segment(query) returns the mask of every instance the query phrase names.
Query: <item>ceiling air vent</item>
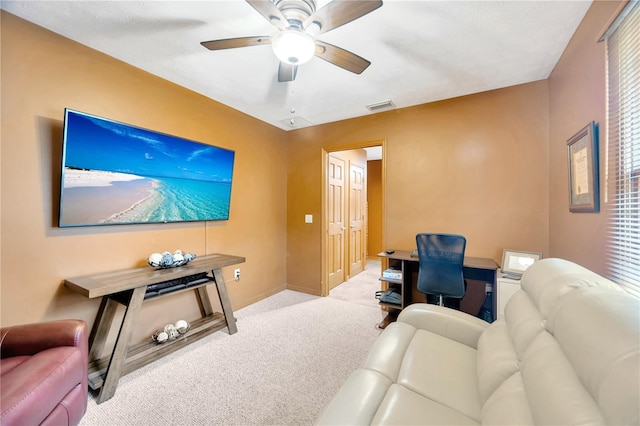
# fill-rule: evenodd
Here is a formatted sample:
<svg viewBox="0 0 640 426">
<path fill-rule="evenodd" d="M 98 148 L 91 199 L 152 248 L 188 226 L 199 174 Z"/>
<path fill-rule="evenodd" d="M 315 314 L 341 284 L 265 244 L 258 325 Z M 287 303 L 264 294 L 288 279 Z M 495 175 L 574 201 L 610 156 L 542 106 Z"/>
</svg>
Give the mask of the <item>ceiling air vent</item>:
<svg viewBox="0 0 640 426">
<path fill-rule="evenodd" d="M 381 102 L 377 103 L 368 105 L 366 107 L 369 111 L 374 112 L 385 109 L 394 108 L 395 106 L 391 100 Z"/>
</svg>

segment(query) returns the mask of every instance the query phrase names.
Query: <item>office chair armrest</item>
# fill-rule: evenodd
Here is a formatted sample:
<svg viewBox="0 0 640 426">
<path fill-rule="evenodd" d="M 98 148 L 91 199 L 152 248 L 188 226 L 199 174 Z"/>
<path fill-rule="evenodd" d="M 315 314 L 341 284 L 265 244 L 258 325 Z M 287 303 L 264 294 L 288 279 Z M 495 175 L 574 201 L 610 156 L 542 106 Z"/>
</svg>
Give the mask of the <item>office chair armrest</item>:
<svg viewBox="0 0 640 426">
<path fill-rule="evenodd" d="M 409 324 L 417 328 L 435 333 L 471 347 L 477 349 L 477 341 L 484 330 L 489 327 L 490 323 L 463 312 L 441 306 L 422 303 L 417 303 L 411 305 L 403 310 L 398 317 L 397 321 Z"/>
</svg>

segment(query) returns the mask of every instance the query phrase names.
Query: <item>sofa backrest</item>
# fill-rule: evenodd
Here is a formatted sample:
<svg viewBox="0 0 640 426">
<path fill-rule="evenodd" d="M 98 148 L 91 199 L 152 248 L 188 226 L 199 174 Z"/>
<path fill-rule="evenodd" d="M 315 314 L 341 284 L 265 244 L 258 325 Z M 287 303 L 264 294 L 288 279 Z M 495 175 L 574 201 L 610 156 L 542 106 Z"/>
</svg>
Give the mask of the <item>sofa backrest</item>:
<svg viewBox="0 0 640 426">
<path fill-rule="evenodd" d="M 535 263 L 522 275 L 521 288 L 533 302 L 544 321 L 548 318 L 549 314 L 564 295 L 577 289 L 588 287 L 599 287 L 622 293 L 627 294 L 621 287 L 609 280 L 581 266 L 566 260 L 554 258 L 549 258 Z"/>
<path fill-rule="evenodd" d="M 522 290 L 516 293 L 505 307 L 505 318 L 497 321 L 483 333 L 478 343 L 478 378 L 483 403 L 483 423 L 559 424 L 639 424 L 640 417 L 640 300 L 627 293 L 614 283 L 578 265 L 559 259 L 546 259 L 533 264 L 522 277 Z"/>
<path fill-rule="evenodd" d="M 548 318 L 546 328 L 558 343 L 582 385 L 597 404 L 607 424 L 640 424 L 640 300 L 630 295 L 603 288 L 585 288 L 567 295 L 560 300 Z"/>
</svg>

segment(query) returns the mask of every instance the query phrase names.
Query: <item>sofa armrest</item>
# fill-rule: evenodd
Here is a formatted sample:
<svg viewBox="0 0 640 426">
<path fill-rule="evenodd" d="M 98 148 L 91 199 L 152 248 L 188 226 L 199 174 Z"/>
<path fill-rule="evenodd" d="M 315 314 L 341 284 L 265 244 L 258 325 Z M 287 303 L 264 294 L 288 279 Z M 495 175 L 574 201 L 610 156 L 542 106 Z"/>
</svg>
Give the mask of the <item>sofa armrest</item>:
<svg viewBox="0 0 640 426">
<path fill-rule="evenodd" d="M 397 321 L 409 324 L 417 328 L 435 333 L 471 347 L 477 349 L 477 341 L 484 330 L 490 326 L 490 323 L 463 312 L 441 306 L 421 303 L 411 305 L 403 310 L 399 315 Z"/>
<path fill-rule="evenodd" d="M 19 325 L 0 329 L 0 357 L 5 358 L 17 356 L 30 356 L 47 349 L 63 346 L 71 346 L 80 347 L 85 355 L 88 353 L 88 341 L 87 326 L 85 322 L 81 320 L 60 320 L 48 322 Z"/>
<path fill-rule="evenodd" d="M 386 377 L 378 372 L 366 369 L 358 369 L 351 374 L 316 422 L 316 426 L 324 425 L 331 426 L 347 425 L 351 426 L 371 424 L 392 382 Z"/>
</svg>

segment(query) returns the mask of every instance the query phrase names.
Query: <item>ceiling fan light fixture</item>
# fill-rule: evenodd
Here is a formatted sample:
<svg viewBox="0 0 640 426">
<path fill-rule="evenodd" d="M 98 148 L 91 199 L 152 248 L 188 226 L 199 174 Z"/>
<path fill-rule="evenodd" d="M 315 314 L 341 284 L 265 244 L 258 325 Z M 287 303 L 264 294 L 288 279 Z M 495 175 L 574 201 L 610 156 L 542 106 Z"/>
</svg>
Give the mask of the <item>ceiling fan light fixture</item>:
<svg viewBox="0 0 640 426">
<path fill-rule="evenodd" d="M 272 39 L 272 47 L 276 56 L 283 62 L 294 65 L 298 65 L 306 63 L 314 56 L 315 50 L 315 43 L 313 39 L 309 34 L 297 29 L 287 29 L 277 33 Z"/>
</svg>

